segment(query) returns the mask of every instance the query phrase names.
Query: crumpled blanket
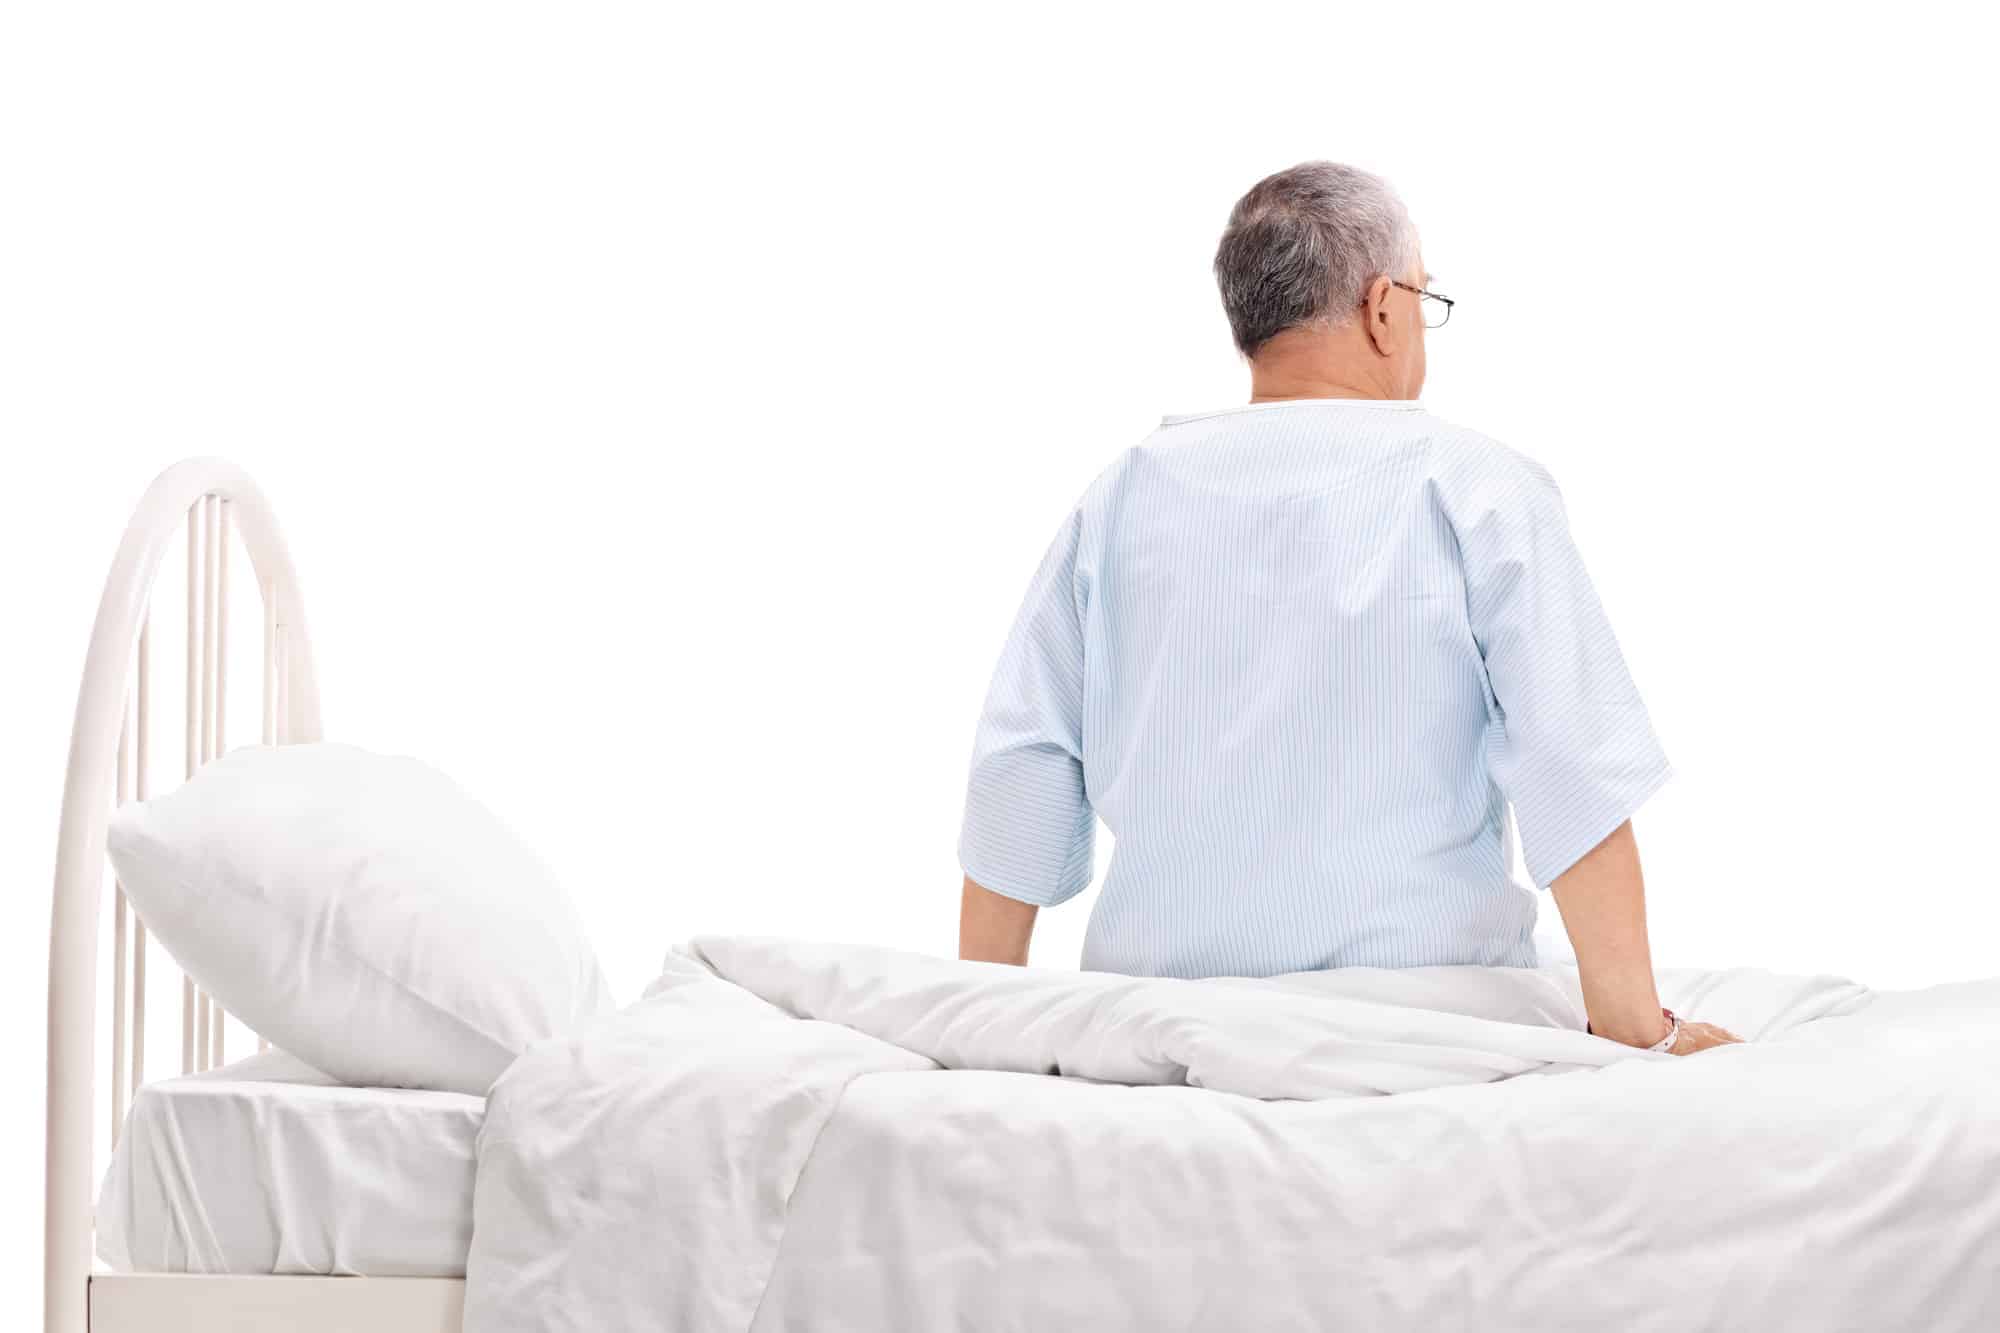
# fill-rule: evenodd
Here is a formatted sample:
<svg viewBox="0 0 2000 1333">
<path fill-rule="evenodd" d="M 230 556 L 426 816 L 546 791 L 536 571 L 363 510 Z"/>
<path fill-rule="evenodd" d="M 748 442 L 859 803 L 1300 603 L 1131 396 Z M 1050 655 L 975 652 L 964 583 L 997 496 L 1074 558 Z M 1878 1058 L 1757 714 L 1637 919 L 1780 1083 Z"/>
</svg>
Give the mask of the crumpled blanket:
<svg viewBox="0 0 2000 1333">
<path fill-rule="evenodd" d="M 1524 1328 L 1975 1328 L 2000 1298 L 2000 982 L 1879 996 L 1848 980 L 1746 971 L 1661 973 L 1665 1002 L 1736 1030 L 1751 1043 L 1681 1061 L 1587 1036 L 1573 968 L 1348 969 L 1259 980 L 1172 981 L 963 963 L 878 949 L 774 939 L 700 938 L 678 950 L 638 1004 L 526 1052 L 493 1087 L 480 1140 L 465 1326 L 470 1333 L 579 1329 L 766 1333 L 770 1330 Z"/>
</svg>

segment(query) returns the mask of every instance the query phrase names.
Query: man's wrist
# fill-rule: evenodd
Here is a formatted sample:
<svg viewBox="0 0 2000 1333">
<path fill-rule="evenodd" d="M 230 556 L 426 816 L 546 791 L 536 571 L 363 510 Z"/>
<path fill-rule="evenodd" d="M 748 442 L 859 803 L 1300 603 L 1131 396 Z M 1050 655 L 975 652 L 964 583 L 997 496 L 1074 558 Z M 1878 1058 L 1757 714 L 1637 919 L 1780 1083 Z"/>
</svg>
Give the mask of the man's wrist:
<svg viewBox="0 0 2000 1333">
<path fill-rule="evenodd" d="M 1663 1043 L 1671 1044 L 1671 1039 L 1677 1035 L 1680 1021 L 1670 1009 L 1661 1008 L 1650 1022 L 1627 1023 L 1599 1028 L 1589 1021 L 1586 1025 L 1586 1032 L 1627 1045 L 1645 1049 L 1660 1048 Z"/>
</svg>

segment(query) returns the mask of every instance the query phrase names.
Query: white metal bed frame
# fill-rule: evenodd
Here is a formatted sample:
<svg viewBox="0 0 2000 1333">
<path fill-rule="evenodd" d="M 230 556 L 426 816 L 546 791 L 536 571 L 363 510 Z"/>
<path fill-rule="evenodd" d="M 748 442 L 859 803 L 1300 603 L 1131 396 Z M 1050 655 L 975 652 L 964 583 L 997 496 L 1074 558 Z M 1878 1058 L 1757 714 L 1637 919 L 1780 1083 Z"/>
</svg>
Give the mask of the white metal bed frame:
<svg viewBox="0 0 2000 1333">
<path fill-rule="evenodd" d="M 366 1327 L 372 1333 L 443 1333 L 460 1328 L 463 1283 L 457 1279 L 178 1275 L 93 1273 L 93 1140 L 99 937 L 107 823 L 113 803 L 153 795 L 150 595 L 167 550 L 186 524 L 188 559 L 184 778 L 225 751 L 229 569 L 233 533 L 249 558 L 263 604 L 263 743 L 315 742 L 322 735 L 317 685 L 296 572 L 266 498 L 239 467 L 218 459 L 190 459 L 161 473 L 142 498 L 117 550 L 94 623 L 72 731 L 55 872 L 49 975 L 44 1333 L 210 1333 L 214 1330 L 287 1329 L 305 1333 Z M 114 883 L 109 1114 L 114 1145 L 132 1095 L 144 1082 L 147 932 Z M 184 976 L 182 990 L 182 1073 L 223 1064 L 225 1013 Z"/>
</svg>

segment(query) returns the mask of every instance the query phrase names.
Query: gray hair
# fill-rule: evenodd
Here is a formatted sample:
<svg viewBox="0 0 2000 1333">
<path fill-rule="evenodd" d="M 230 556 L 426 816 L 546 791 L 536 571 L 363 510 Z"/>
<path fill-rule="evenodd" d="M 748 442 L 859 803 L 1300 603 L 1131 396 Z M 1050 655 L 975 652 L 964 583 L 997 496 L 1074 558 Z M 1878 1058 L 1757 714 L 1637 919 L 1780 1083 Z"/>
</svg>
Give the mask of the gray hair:
<svg viewBox="0 0 2000 1333">
<path fill-rule="evenodd" d="M 1262 179 L 1234 205 L 1214 259 L 1214 271 L 1237 348 L 1250 357 L 1285 329 L 1312 324 L 1335 328 L 1354 316 L 1377 277 L 1403 278 L 1417 258 L 1417 235 L 1403 204 L 1386 181 L 1354 167 L 1312 160 Z"/>
</svg>

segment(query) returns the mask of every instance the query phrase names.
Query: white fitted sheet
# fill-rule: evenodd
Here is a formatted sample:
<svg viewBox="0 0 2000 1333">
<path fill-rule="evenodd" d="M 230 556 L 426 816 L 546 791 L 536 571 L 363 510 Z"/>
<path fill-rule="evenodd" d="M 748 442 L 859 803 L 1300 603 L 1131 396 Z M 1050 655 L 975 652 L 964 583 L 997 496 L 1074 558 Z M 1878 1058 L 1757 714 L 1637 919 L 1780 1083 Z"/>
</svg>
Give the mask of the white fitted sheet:
<svg viewBox="0 0 2000 1333">
<path fill-rule="evenodd" d="M 462 1276 L 471 1236 L 475 1140 L 484 1114 L 485 1099 L 457 1093 L 343 1087 L 290 1056 L 272 1050 L 209 1072 L 148 1084 L 138 1092 L 100 1193 L 97 1209 L 97 1254 L 119 1271 L 213 1274 L 333 1274 L 379 1276 Z"/>
</svg>

